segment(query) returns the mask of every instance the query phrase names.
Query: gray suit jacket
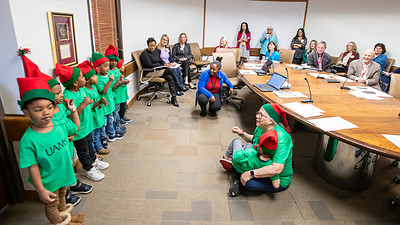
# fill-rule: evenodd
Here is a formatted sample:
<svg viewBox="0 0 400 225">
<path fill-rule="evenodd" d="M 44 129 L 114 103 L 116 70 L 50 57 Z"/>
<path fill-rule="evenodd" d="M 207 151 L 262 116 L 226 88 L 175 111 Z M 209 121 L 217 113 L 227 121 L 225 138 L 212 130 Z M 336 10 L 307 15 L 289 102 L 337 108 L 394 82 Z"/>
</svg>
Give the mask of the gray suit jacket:
<svg viewBox="0 0 400 225">
<path fill-rule="evenodd" d="M 328 73 L 332 71 L 333 66 L 332 62 L 332 58 L 329 54 L 325 52 L 323 56 L 322 63 L 322 70 L 328 72 Z M 315 50 L 314 52 L 310 53 L 307 60 L 307 65 L 308 65 L 314 68 L 318 68 L 318 64 L 317 53 Z"/>
<path fill-rule="evenodd" d="M 367 81 L 367 85 L 371 86 L 376 89 L 380 90 L 380 66 L 378 63 L 371 61 L 370 65 L 369 65 L 367 74 L 366 75 Z M 362 59 L 358 59 L 351 62 L 348 69 L 347 76 L 349 78 L 353 80 L 358 77 L 361 77 L 362 67 L 363 60 Z"/>
</svg>

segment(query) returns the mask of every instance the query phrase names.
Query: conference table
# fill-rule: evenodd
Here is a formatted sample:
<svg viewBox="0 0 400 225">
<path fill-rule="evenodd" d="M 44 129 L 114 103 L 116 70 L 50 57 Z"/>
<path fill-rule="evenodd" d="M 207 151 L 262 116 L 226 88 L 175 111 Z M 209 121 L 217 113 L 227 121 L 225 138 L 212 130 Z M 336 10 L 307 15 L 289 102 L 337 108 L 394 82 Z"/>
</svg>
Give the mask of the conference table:
<svg viewBox="0 0 400 225">
<path fill-rule="evenodd" d="M 251 75 L 239 73 L 240 78 L 251 90 L 267 102 L 280 104 L 287 112 L 291 116 L 296 120 L 318 131 L 322 136 L 325 136 L 325 146 L 327 141 L 327 137 L 336 139 L 343 143 L 366 151 L 366 152 L 384 156 L 395 159 L 400 160 L 400 148 L 385 138 L 382 134 L 393 135 L 400 135 L 400 121 L 399 117 L 400 109 L 400 100 L 393 97 L 385 97 L 384 100 L 371 100 L 354 96 L 349 94 L 349 90 L 342 90 L 343 80 L 339 83 L 329 83 L 323 80 L 310 75 L 311 71 L 305 69 L 301 70 L 293 69 L 285 63 L 274 63 L 274 72 L 278 73 L 285 76 L 289 73 L 289 83 L 292 85 L 289 91 L 298 91 L 305 95 L 309 98 L 309 89 L 305 77 L 309 82 L 312 94 L 313 103 L 301 103 L 302 98 L 281 98 L 272 92 L 262 92 L 252 84 L 266 83 L 270 76 Z M 325 132 L 308 120 L 329 117 L 336 117 L 336 115 L 358 126 L 358 128 L 340 130 Z M 282 104 L 300 101 L 301 104 L 312 104 L 320 109 L 324 111 L 322 116 L 306 118 L 286 107 Z M 366 86 L 355 82 L 346 82 L 346 86 Z M 337 177 L 329 180 L 333 183 L 342 182 L 344 181 L 336 178 L 344 175 L 334 175 Z M 342 161 L 349 159 L 351 154 L 348 153 L 342 157 Z M 354 153 L 352 153 L 354 159 L 350 160 L 353 163 L 359 163 L 360 160 L 354 157 Z M 320 158 L 315 161 L 323 161 L 327 164 L 326 160 L 320 160 L 324 157 L 316 156 Z M 340 164 L 341 162 L 335 164 L 336 168 Z M 246 70 L 244 64 L 241 69 Z M 364 172 L 359 176 L 365 176 Z M 350 165 L 349 168 L 354 167 L 354 165 Z M 334 170 L 333 166 L 332 168 L 327 170 Z M 329 74 L 323 72 L 320 74 Z M 325 165 L 324 168 L 330 167 Z"/>
</svg>

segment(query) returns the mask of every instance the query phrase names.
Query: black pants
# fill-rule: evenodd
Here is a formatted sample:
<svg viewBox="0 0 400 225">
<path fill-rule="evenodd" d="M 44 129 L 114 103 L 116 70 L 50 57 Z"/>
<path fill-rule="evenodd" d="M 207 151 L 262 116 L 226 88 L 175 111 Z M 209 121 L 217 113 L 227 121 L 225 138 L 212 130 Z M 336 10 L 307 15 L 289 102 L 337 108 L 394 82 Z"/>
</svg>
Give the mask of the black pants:
<svg viewBox="0 0 400 225">
<path fill-rule="evenodd" d="M 74 146 L 76 149 L 79 160 L 81 163 L 84 169 L 88 171 L 93 167 L 92 164 L 95 160 L 96 158 L 95 151 L 93 147 L 93 143 L 92 136 L 90 133 L 87 136 L 79 140 L 75 141 L 73 141 Z"/>
<path fill-rule="evenodd" d="M 176 95 L 177 87 L 178 83 L 177 78 L 176 78 L 172 69 L 167 68 L 164 72 L 162 78 L 163 78 L 167 81 L 171 95 Z"/>
<path fill-rule="evenodd" d="M 260 53 L 259 60 L 262 60 L 262 57 L 265 57 L 267 55 L 261 54 Z"/>
<path fill-rule="evenodd" d="M 214 102 L 210 102 L 207 96 L 201 93 L 200 93 L 198 97 L 198 102 L 201 108 L 202 112 L 206 112 L 206 107 L 208 103 L 210 103 L 209 106 L 209 111 L 213 112 L 217 111 L 221 109 L 221 104 L 220 93 L 213 93 L 214 97 L 215 97 L 215 101 Z"/>
<path fill-rule="evenodd" d="M 187 75 L 188 77 L 188 82 L 192 82 L 192 79 L 190 75 L 190 61 L 188 60 L 184 60 L 186 61 L 180 61 L 182 69 L 182 74 L 184 80 Z M 178 62 L 179 64 L 179 61 Z"/>
<path fill-rule="evenodd" d="M 302 58 L 293 58 L 293 59 L 292 63 L 300 65 L 302 62 Z"/>
<path fill-rule="evenodd" d="M 119 114 L 120 118 L 124 118 L 125 116 L 126 111 L 127 107 L 127 103 L 125 102 L 121 103 L 120 102 L 120 107 Z"/>
</svg>

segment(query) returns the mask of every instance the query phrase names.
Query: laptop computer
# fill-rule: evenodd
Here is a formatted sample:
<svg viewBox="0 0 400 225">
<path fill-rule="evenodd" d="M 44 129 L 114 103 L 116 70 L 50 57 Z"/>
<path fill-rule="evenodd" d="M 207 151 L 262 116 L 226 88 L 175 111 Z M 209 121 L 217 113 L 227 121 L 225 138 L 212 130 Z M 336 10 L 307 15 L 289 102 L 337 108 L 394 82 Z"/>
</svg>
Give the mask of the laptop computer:
<svg viewBox="0 0 400 225">
<path fill-rule="evenodd" d="M 284 76 L 280 74 L 276 73 L 274 73 L 267 83 L 257 84 L 252 84 L 256 87 L 263 92 L 271 92 L 280 90 L 287 78 Z"/>
<path fill-rule="evenodd" d="M 254 70 L 257 74 L 258 75 L 262 76 L 263 75 L 267 75 L 269 71 L 269 70 L 273 63 L 272 61 L 268 59 L 264 64 L 262 68 L 263 69 L 254 69 Z"/>
</svg>

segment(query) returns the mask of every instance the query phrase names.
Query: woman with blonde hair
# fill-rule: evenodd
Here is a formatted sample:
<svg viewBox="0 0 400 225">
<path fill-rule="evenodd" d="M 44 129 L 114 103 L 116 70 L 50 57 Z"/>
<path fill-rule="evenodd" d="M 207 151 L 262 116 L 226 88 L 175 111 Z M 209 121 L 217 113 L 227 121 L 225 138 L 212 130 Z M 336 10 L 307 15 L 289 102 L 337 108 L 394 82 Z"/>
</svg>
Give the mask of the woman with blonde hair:
<svg viewBox="0 0 400 225">
<path fill-rule="evenodd" d="M 214 52 L 216 52 L 218 48 L 230 48 L 228 45 L 228 39 L 224 37 L 222 37 L 221 36 L 219 45 L 215 47 Z"/>
<path fill-rule="evenodd" d="M 192 79 L 190 75 L 190 61 L 193 57 L 190 45 L 186 42 L 188 42 L 187 36 L 185 33 L 181 33 L 178 39 L 178 43 L 174 44 L 172 51 L 172 57 L 173 57 L 175 61 L 180 63 L 183 70 L 183 76 L 185 79 L 184 84 L 189 86 L 192 89 L 196 89 L 193 83 L 192 84 Z"/>
<path fill-rule="evenodd" d="M 310 43 L 308 48 L 304 51 L 302 59 L 303 59 L 303 63 L 307 63 L 307 61 L 309 54 L 315 51 L 316 51 L 316 49 L 318 42 L 316 40 L 312 40 Z"/>
<path fill-rule="evenodd" d="M 353 41 L 351 41 L 347 43 L 346 47 L 345 52 L 343 52 L 341 57 L 338 60 L 335 67 L 333 68 L 338 72 L 346 72 L 347 74 L 348 67 L 353 60 L 355 60 L 359 59 L 359 54 L 357 51 L 357 47 L 355 42 Z"/>
<path fill-rule="evenodd" d="M 266 30 L 262 35 L 260 39 L 260 42 L 262 45 L 260 52 L 260 59 L 261 59 L 266 56 L 266 55 L 268 51 L 268 46 L 271 41 L 273 41 L 276 45 L 277 49 L 278 47 L 278 40 L 277 35 L 276 35 L 272 26 L 268 26 Z"/>
</svg>

